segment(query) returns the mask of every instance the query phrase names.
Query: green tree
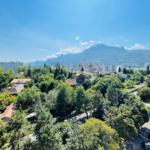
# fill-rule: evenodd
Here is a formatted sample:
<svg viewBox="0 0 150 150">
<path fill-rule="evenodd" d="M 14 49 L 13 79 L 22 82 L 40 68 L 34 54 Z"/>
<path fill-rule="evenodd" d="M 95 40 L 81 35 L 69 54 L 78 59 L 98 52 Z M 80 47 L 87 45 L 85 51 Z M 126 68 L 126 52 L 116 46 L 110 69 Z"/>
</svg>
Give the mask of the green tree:
<svg viewBox="0 0 150 150">
<path fill-rule="evenodd" d="M 12 75 L 6 72 L 2 73 L 0 73 L 0 90 L 7 87 L 12 86 L 12 84 L 10 83 L 14 78 Z"/>
<path fill-rule="evenodd" d="M 84 72 L 84 68 L 82 66 L 81 71 Z"/>
<path fill-rule="evenodd" d="M 44 81 L 40 83 L 40 88 L 41 92 L 47 92 L 48 90 L 49 82 L 48 81 Z"/>
<path fill-rule="evenodd" d="M 147 74 L 150 74 L 149 65 L 147 67 Z"/>
<path fill-rule="evenodd" d="M 149 117 L 148 113 L 144 104 L 139 97 L 136 97 L 135 99 L 134 95 L 130 95 L 132 96 L 129 96 L 129 98 L 125 100 L 125 104 L 130 108 L 131 114 L 130 116 L 133 120 L 136 128 L 138 129 L 145 123 L 149 121 Z"/>
<path fill-rule="evenodd" d="M 107 92 L 107 96 L 108 102 L 109 100 L 112 104 L 113 105 L 119 104 L 118 103 L 118 96 L 116 86 L 112 81 L 108 87 Z"/>
<path fill-rule="evenodd" d="M 14 72 L 13 68 L 11 68 L 7 71 L 9 74 L 13 74 Z"/>
<path fill-rule="evenodd" d="M 134 74 L 134 70 L 132 69 L 126 69 L 126 73 L 129 74 Z"/>
<path fill-rule="evenodd" d="M 64 74 L 60 74 L 62 75 L 58 75 L 55 79 L 56 80 L 60 80 L 65 81 L 65 78 Z"/>
<path fill-rule="evenodd" d="M 133 119 L 130 118 L 131 114 L 130 107 L 126 106 L 127 105 L 123 105 L 118 108 L 114 107 L 111 107 L 106 114 L 105 119 L 106 124 L 108 124 L 111 128 L 115 129 L 118 133 L 120 138 L 122 138 L 126 141 L 129 141 L 133 136 L 137 134 L 137 130 L 134 124 L 134 123 Z"/>
<path fill-rule="evenodd" d="M 144 81 L 144 76 L 141 76 L 141 78 L 140 82 L 143 83 Z"/>
<path fill-rule="evenodd" d="M 26 66 L 19 66 L 17 67 L 18 73 L 22 72 L 26 73 L 27 72 L 27 68 L 29 67 Z"/>
<path fill-rule="evenodd" d="M 103 149 L 108 150 L 112 149 L 114 150 L 118 150 L 120 149 L 119 144 L 119 138 L 117 132 L 110 127 L 106 124 L 100 120 L 93 118 L 89 118 L 91 119 L 86 120 L 86 123 L 82 125 L 79 126 L 80 140 L 82 141 L 83 145 L 83 149 L 92 150 L 93 149 L 101 150 Z"/>
<path fill-rule="evenodd" d="M 54 73 L 53 72 L 51 68 L 50 66 L 50 73 Z"/>
<path fill-rule="evenodd" d="M 102 119 L 104 112 L 104 111 L 107 107 L 109 105 L 109 101 L 108 101 L 104 98 L 100 92 L 101 91 L 97 91 L 94 96 L 93 101 L 93 106 L 95 110 L 95 113 L 96 117 L 101 118 Z"/>
<path fill-rule="evenodd" d="M 148 87 L 142 87 L 144 88 L 139 88 L 138 90 L 138 94 L 141 98 L 143 101 L 149 101 L 150 99 L 150 88 Z"/>
<path fill-rule="evenodd" d="M 8 93 L 0 93 L 0 111 L 2 111 L 3 112 L 7 107 L 9 105 L 12 103 L 16 103 L 17 99 L 16 97 L 11 95 Z"/>
<path fill-rule="evenodd" d="M 27 82 L 24 84 L 25 89 L 26 88 L 30 88 L 34 85 L 34 81 L 32 80 Z"/>
<path fill-rule="evenodd" d="M 93 103 L 92 105 L 94 94 L 93 96 L 92 92 L 89 91 L 90 89 L 89 90 L 85 92 L 85 95 L 83 100 L 83 104 L 84 108 L 83 106 L 83 111 L 86 112 L 86 115 L 88 119 L 88 110 L 91 110 L 93 107 Z"/>
<path fill-rule="evenodd" d="M 123 68 L 123 74 L 126 74 L 126 68 Z"/>
<path fill-rule="evenodd" d="M 91 80 L 85 80 L 82 84 L 85 90 L 89 89 L 90 87 L 91 89 Z"/>
<path fill-rule="evenodd" d="M 146 81 L 147 87 L 150 87 L 150 79 L 147 79 Z"/>
<path fill-rule="evenodd" d="M 32 73 L 31 66 L 29 66 L 27 70 L 27 72 L 26 76 L 32 78 Z"/>
<path fill-rule="evenodd" d="M 27 119 L 25 119 L 26 114 L 24 112 L 16 111 L 13 114 L 13 115 L 5 125 L 0 128 L 0 134 L 1 132 L 2 136 L 0 136 L 0 148 L 6 147 L 5 146 L 5 144 L 7 144 L 9 145 L 7 146 L 12 148 L 10 149 L 17 150 L 21 149 L 23 145 L 23 141 L 22 138 L 30 134 L 31 132 L 32 134 L 32 127 L 30 123 L 30 122 L 27 121 Z"/>
<path fill-rule="evenodd" d="M 70 101 L 70 97 L 71 99 L 70 94 L 67 89 L 66 86 L 62 86 L 59 91 L 58 93 L 56 105 L 56 114 L 61 117 L 61 115 L 64 119 L 66 114 L 66 113 L 68 109 L 67 106 L 68 103 L 69 105 Z"/>
<path fill-rule="evenodd" d="M 21 74 L 18 74 L 14 77 L 17 79 L 24 79 L 25 77 L 25 76 Z"/>
<path fill-rule="evenodd" d="M 62 146 L 61 134 L 58 131 L 58 126 L 53 124 L 56 122 L 53 120 L 52 116 L 49 111 L 49 109 L 43 106 L 41 102 L 40 101 L 36 108 L 36 114 L 37 112 L 36 119 L 37 117 L 34 133 L 36 136 L 37 140 L 35 142 L 36 147 L 33 147 L 39 150 L 44 150 L 42 149 L 49 150 L 49 149 L 56 150 L 60 150 Z"/>
<path fill-rule="evenodd" d="M 118 70 L 118 72 L 121 72 L 121 67 L 119 67 Z"/>
<path fill-rule="evenodd" d="M 0 73 L 2 73 L 6 70 L 4 68 L 0 66 Z"/>
<path fill-rule="evenodd" d="M 83 101 L 85 98 L 85 92 L 83 87 L 82 86 L 78 86 L 76 90 L 76 100 L 75 104 L 76 114 L 80 114 L 82 112 L 83 106 Z"/>
<path fill-rule="evenodd" d="M 126 86 L 130 89 L 131 88 L 135 85 L 133 81 L 131 80 L 130 80 L 126 82 Z"/>
<path fill-rule="evenodd" d="M 137 73 L 136 71 L 135 77 L 136 81 L 141 81 L 142 74 L 140 74 L 142 73 L 138 71 Z"/>
<path fill-rule="evenodd" d="M 77 122 L 72 122 L 71 124 L 64 129 L 63 134 L 64 136 L 65 134 L 67 138 L 65 139 L 64 140 L 66 144 L 64 144 L 63 149 L 66 150 L 79 150 L 83 149 L 83 144 L 80 137 L 80 134 L 78 130 L 79 130 L 79 123 Z"/>
<path fill-rule="evenodd" d="M 36 104 L 40 99 L 40 97 L 39 92 L 38 92 L 33 88 L 29 88 L 25 89 L 21 92 L 18 94 L 17 101 L 17 105 L 18 103 L 20 106 L 20 103 L 23 110 L 29 109 L 29 111 L 33 112 Z"/>
<path fill-rule="evenodd" d="M 72 88 L 69 82 L 66 82 L 60 81 L 56 88 L 57 90 L 61 89 L 61 87 L 65 86 L 69 92 L 72 92 L 73 90 L 73 86 Z"/>
<path fill-rule="evenodd" d="M 50 107 L 51 110 L 55 110 L 56 108 L 57 98 L 58 94 L 58 90 L 55 89 L 50 91 L 49 92 L 47 96 L 47 104 L 45 104 L 49 107 Z"/>
</svg>

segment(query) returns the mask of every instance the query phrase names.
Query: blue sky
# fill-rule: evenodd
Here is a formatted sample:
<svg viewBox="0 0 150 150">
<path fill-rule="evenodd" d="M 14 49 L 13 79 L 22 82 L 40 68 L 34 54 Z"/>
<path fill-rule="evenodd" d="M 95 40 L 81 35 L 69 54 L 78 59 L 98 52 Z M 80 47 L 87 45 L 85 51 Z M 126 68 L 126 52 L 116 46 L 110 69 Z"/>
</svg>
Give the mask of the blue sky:
<svg viewBox="0 0 150 150">
<path fill-rule="evenodd" d="M 125 48 L 129 50 L 140 49 L 150 49 L 150 1 L 148 0 L 78 0 L 1 0 L 0 3 L 0 61 L 8 61 L 12 60 L 17 61 L 30 62 L 38 60 L 44 60 L 48 58 L 56 57 L 61 54 L 81 52 L 87 48 L 98 43 L 114 46 L 125 46 Z"/>
</svg>

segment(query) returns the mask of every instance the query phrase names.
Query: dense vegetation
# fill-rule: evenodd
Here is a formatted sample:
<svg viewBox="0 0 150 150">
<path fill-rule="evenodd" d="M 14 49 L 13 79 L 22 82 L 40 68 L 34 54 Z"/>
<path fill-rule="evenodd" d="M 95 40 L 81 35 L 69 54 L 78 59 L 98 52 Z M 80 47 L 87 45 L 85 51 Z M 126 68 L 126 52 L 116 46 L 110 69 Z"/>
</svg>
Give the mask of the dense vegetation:
<svg viewBox="0 0 150 150">
<path fill-rule="evenodd" d="M 68 72 L 65 67 L 58 64 L 57 63 L 53 69 L 48 65 L 44 65 L 44 67 L 34 67 L 30 66 L 26 67 L 22 66 L 18 67 L 18 74 L 14 77 L 12 76 L 13 70 L 5 72 L 1 67 L 0 70 L 0 89 L 11 86 L 10 81 L 14 78 L 30 78 L 33 80 L 25 84 L 25 88 L 17 96 L 13 96 L 7 93 L 0 93 L 0 111 L 3 112 L 8 104 L 15 103 L 18 109 L 14 112 L 12 117 L 6 122 L 0 121 L 0 150 L 9 147 L 13 150 L 17 150 L 21 149 L 26 150 L 70 150 L 111 150 L 109 149 L 119 150 L 121 145 L 128 141 L 137 134 L 138 130 L 144 123 L 149 121 L 149 114 L 143 102 L 149 100 L 150 90 L 149 86 L 150 82 L 149 69 L 145 72 L 133 72 L 133 70 L 129 70 L 127 79 L 118 75 L 105 75 L 99 74 L 91 81 L 89 76 L 84 74 L 82 69 L 82 74 L 88 78 L 81 84 L 77 84 L 75 87 L 71 87 L 69 83 L 64 81 L 67 79 L 71 79 L 75 78 L 75 73 Z M 139 89 L 137 97 L 127 91 L 127 86 L 129 90 L 132 86 L 146 81 L 147 85 L 144 87 Z M 25 119 L 25 116 L 31 113 L 35 113 L 34 118 Z M 73 116 L 79 116 L 80 119 L 69 121 Z M 19 72 L 24 72 L 24 75 L 19 74 Z M 83 117 L 82 113 L 87 115 Z"/>
</svg>

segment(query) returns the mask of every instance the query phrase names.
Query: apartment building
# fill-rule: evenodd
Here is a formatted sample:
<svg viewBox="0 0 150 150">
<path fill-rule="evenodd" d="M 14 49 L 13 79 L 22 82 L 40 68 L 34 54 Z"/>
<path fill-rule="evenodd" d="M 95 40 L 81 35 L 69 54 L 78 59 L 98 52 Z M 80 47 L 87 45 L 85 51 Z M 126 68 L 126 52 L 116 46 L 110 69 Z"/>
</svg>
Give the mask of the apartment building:
<svg viewBox="0 0 150 150">
<path fill-rule="evenodd" d="M 11 67 L 14 71 L 14 73 L 17 73 L 17 67 L 19 66 L 23 66 L 23 62 L 18 62 L 10 61 L 12 62 L 7 62 L 3 61 L 5 62 L 0 62 L 0 66 L 4 68 L 5 70 L 6 71 L 10 69 Z"/>
</svg>

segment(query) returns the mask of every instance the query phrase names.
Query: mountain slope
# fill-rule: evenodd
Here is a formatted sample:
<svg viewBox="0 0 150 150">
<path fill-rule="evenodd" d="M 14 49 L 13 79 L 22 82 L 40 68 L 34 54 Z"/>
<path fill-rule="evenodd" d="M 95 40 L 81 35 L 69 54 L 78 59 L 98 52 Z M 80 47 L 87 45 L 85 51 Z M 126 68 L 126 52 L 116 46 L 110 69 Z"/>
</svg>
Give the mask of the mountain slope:
<svg viewBox="0 0 150 150">
<path fill-rule="evenodd" d="M 62 65 L 69 64 L 77 64 L 82 62 L 86 63 L 91 62 L 100 62 L 108 65 L 110 64 L 115 65 L 119 65 L 127 63 L 138 63 L 141 65 L 142 65 L 146 62 L 150 63 L 150 50 L 130 50 L 125 50 L 124 47 L 107 46 L 102 44 L 98 44 L 94 46 L 93 46 L 88 49 L 84 50 L 82 53 L 74 54 L 68 54 L 59 56 L 56 58 L 48 59 L 44 62 L 40 61 L 37 61 L 29 64 L 39 66 L 44 64 L 53 65 L 56 63 L 54 62 L 58 62 Z"/>
</svg>

